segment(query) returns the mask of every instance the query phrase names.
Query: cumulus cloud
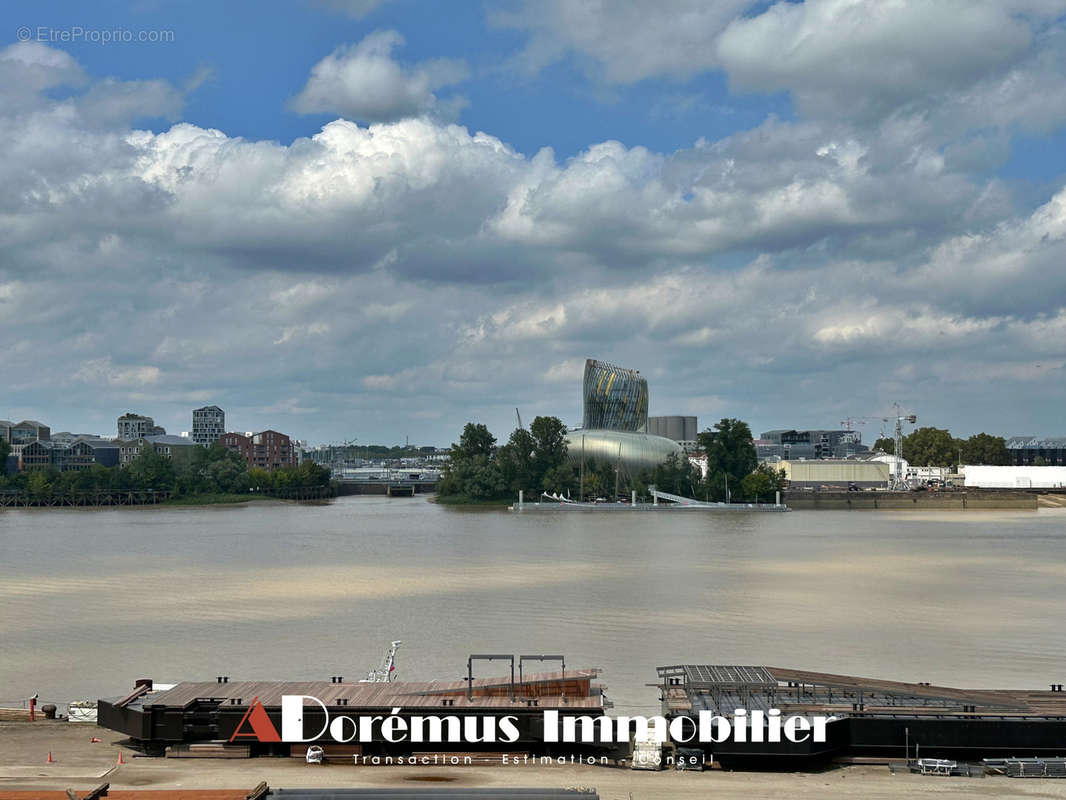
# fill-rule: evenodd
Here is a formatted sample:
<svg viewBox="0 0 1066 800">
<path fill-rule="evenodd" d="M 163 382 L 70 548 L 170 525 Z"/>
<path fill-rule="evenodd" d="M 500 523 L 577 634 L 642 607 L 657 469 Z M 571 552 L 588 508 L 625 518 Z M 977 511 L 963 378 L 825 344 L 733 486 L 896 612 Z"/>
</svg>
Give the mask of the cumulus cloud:
<svg viewBox="0 0 1066 800">
<path fill-rule="evenodd" d="M 182 122 L 157 131 L 131 129 L 131 114 L 107 93 L 138 96 L 135 106 L 167 109 L 166 93 L 116 85 L 85 75 L 65 54 L 32 49 L 25 58 L 0 58 L 0 88 L 28 63 L 51 65 L 22 105 L 0 105 L 0 232 L 6 247 L 0 266 L 0 364 L 15 416 L 48 417 L 54 427 L 110 431 L 116 414 L 137 409 L 176 431 L 186 427 L 190 407 L 216 401 L 239 431 L 275 427 L 318 440 L 346 436 L 445 443 L 472 417 L 505 436 L 517 404 L 525 416 L 551 412 L 575 423 L 580 415 L 579 374 L 584 357 L 600 357 L 642 369 L 652 382 L 652 413 L 736 414 L 757 425 L 824 425 L 913 397 L 931 424 L 986 425 L 979 409 L 959 408 L 957 397 L 977 392 L 1003 407 L 999 433 L 1039 428 L 1053 434 L 1064 394 L 1062 334 L 1066 327 L 1066 188 L 1057 186 L 1031 207 L 948 146 L 960 142 L 927 116 L 890 116 L 881 124 L 769 119 L 756 128 L 668 153 L 606 140 L 563 160 L 547 149 L 527 157 L 493 136 L 423 115 L 366 126 L 339 119 L 290 144 L 246 139 Z M 1039 404 L 1008 403 L 1014 385 L 988 376 L 1024 381 Z M 1039 33 L 1014 65 L 1030 64 L 1042 47 Z M 1039 105 L 1018 86 L 1009 93 L 1022 107 Z M 72 89 L 57 100 L 45 90 L 60 80 Z"/>
<path fill-rule="evenodd" d="M 941 2 L 860 0 L 807 0 L 798 4 L 778 2 L 759 15 L 733 20 L 716 40 L 716 52 L 734 87 L 749 91 L 791 90 L 803 111 L 860 114 L 881 116 L 920 97 L 934 104 L 943 91 L 964 88 L 1013 62 L 1029 45 L 1034 35 L 1029 23 L 1014 12 L 1008 3 L 977 3 L 955 0 Z"/>
<path fill-rule="evenodd" d="M 648 0 L 571 2 L 567 0 L 531 0 L 512 10 L 497 10 L 490 13 L 490 20 L 495 26 L 529 31 L 530 38 L 525 47 L 513 60 L 515 66 L 526 72 L 535 72 L 571 53 L 577 53 L 588 72 L 611 83 L 626 84 L 657 76 L 684 79 L 717 66 L 718 58 L 710 42 L 742 11 L 751 4 L 751 0 L 724 0 L 710 4 L 701 0 L 679 0 L 670 4 Z"/>
<path fill-rule="evenodd" d="M 305 86 L 290 102 L 290 109 L 302 113 L 338 113 L 350 119 L 366 122 L 386 122 L 433 113 L 449 117 L 461 109 L 463 102 L 461 97 L 443 101 L 434 94 L 436 90 L 462 82 L 468 75 L 465 65 L 457 61 L 442 59 L 406 66 L 394 60 L 392 52 L 405 41 L 398 32 L 389 30 L 372 33 L 356 45 L 339 47 L 315 65 Z"/>
<path fill-rule="evenodd" d="M 529 74 L 570 56 L 594 79 L 618 86 L 651 79 L 683 81 L 704 73 L 723 71 L 735 93 L 788 92 L 804 117 L 876 123 L 895 115 L 929 115 L 928 126 L 957 134 L 961 129 L 1019 124 L 1043 131 L 1066 118 L 1066 70 L 1063 63 L 1063 8 L 1060 2 L 946 0 L 934 3 L 915 0 L 809 0 L 763 4 L 742 0 L 710 4 L 691 0 L 679 0 L 669 4 L 640 0 L 623 3 L 527 0 L 515 9 L 489 14 L 494 24 L 527 32 L 527 43 L 512 63 Z M 680 92 L 675 102 L 682 106 L 691 96 Z"/>
</svg>

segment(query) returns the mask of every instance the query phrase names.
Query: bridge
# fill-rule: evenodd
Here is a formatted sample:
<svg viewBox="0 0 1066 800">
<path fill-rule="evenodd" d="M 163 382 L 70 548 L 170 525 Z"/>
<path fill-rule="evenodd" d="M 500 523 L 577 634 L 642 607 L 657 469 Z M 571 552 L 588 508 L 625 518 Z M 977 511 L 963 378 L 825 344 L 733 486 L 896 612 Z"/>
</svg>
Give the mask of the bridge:
<svg viewBox="0 0 1066 800">
<path fill-rule="evenodd" d="M 338 496 L 355 495 L 383 495 L 393 497 L 432 493 L 436 492 L 439 481 L 431 479 L 401 479 L 397 478 L 392 480 L 364 479 L 335 480 Z"/>
</svg>

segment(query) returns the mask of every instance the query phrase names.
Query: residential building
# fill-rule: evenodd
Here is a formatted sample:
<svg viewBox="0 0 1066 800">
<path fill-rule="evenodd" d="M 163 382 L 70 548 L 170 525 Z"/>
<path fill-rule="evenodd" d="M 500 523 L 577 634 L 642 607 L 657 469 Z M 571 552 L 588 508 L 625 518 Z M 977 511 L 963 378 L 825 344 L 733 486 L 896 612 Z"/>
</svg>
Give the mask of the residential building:
<svg viewBox="0 0 1066 800">
<path fill-rule="evenodd" d="M 161 455 L 178 460 L 189 457 L 196 445 L 191 439 L 173 435 L 161 434 L 141 437 L 130 440 L 122 440 L 115 443 L 119 449 L 119 464 L 124 467 L 134 460 L 145 446 L 151 446 Z"/>
<path fill-rule="evenodd" d="M 191 437 L 196 444 L 208 446 L 219 440 L 225 430 L 225 412 L 215 404 L 197 409 L 192 412 L 193 418 Z"/>
<path fill-rule="evenodd" d="M 129 412 L 117 418 L 117 438 L 121 440 L 133 440 L 147 436 L 156 435 L 165 435 L 166 431 L 163 427 L 155 425 L 153 418 Z"/>
<path fill-rule="evenodd" d="M 228 449 L 238 453 L 250 467 L 257 467 L 263 469 L 274 469 L 287 466 L 295 466 L 297 462 L 295 448 L 289 436 L 273 430 L 268 430 L 248 435 L 231 432 L 223 434 L 219 439 L 220 443 Z"/>
</svg>

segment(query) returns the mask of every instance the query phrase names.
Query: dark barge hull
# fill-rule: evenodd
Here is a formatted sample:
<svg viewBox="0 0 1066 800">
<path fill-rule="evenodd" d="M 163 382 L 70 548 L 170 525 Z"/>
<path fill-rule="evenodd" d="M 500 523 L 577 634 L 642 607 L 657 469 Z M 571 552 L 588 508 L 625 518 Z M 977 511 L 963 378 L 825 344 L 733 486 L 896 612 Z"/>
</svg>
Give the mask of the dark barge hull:
<svg viewBox="0 0 1066 800">
<path fill-rule="evenodd" d="M 780 743 L 726 742 L 704 746 L 705 755 L 730 768 L 812 769 L 836 757 L 858 756 L 900 760 L 921 757 L 967 760 L 1007 757 L 1066 756 L 1066 695 L 1057 684 L 1051 691 L 963 689 L 770 667 L 719 665 L 681 665 L 658 668 L 664 717 L 693 717 L 702 709 L 731 718 L 734 709 L 780 709 L 782 715 L 836 716 L 828 725 L 826 743 Z"/>
<path fill-rule="evenodd" d="M 407 755 L 413 752 L 532 753 L 547 755 L 603 755 L 616 748 L 577 745 L 551 746 L 544 745 L 543 710 L 556 709 L 562 714 L 601 716 L 608 706 L 600 685 L 594 682 L 599 670 L 571 670 L 527 675 L 518 679 L 475 678 L 470 689 L 466 681 L 412 683 L 276 682 L 239 681 L 187 682 L 162 691 L 153 691 L 151 681 L 142 681 L 129 696 L 98 700 L 97 724 L 128 736 L 149 754 L 162 755 L 169 746 L 230 742 L 246 747 L 250 755 L 287 755 L 304 752 L 309 744 L 334 744 L 329 732 L 316 742 L 261 741 L 250 733 L 246 718 L 254 705 L 261 706 L 276 733 L 282 731 L 281 698 L 285 695 L 302 695 L 320 699 L 327 709 L 330 719 L 395 716 L 409 723 L 412 717 L 455 717 L 464 739 L 460 742 L 390 742 L 380 733 L 380 724 L 373 725 L 372 742 L 351 742 L 362 755 Z M 519 736 L 516 742 L 478 741 L 487 728 L 504 716 L 513 717 Z M 327 722 L 320 708 L 310 703 L 303 711 L 304 730 L 314 737 Z"/>
</svg>

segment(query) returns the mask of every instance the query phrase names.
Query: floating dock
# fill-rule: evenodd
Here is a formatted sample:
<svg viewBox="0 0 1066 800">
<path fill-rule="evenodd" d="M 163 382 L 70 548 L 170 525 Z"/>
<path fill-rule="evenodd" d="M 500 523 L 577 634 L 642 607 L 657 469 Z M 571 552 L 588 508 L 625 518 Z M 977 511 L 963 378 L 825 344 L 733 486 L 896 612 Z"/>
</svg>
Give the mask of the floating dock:
<svg viewBox="0 0 1066 800">
<path fill-rule="evenodd" d="M 508 508 L 512 511 L 525 512 L 595 511 L 600 512 L 684 512 L 706 511 L 729 512 L 741 511 L 746 512 L 786 512 L 792 510 L 786 505 L 781 503 L 779 495 L 775 503 L 760 503 L 708 502 L 660 491 L 653 488 L 649 490 L 654 502 L 637 503 L 635 491 L 629 502 L 605 502 L 575 501 L 556 495 L 542 494 L 541 499 L 532 503 L 525 502 L 524 493 L 520 491 L 518 502 Z"/>
<path fill-rule="evenodd" d="M 775 667 L 693 664 L 658 667 L 662 714 L 669 719 L 681 716 L 693 717 L 703 709 L 732 719 L 735 709 L 757 710 L 779 709 L 782 715 L 832 716 L 825 743 L 774 743 L 729 741 L 708 746 L 706 755 L 727 765 L 768 766 L 789 762 L 800 768 L 833 758 L 852 756 L 872 756 L 901 760 L 928 757 L 970 760 L 1001 757 L 1049 757 L 1066 755 L 1066 693 L 1058 683 L 1048 691 L 962 689 L 920 683 L 910 683 Z"/>
<path fill-rule="evenodd" d="M 375 730 L 372 743 L 348 745 L 345 755 L 350 764 L 352 755 L 392 755 L 431 750 L 451 750 L 520 753 L 551 751 L 543 746 L 543 712 L 548 709 L 594 716 L 603 715 L 610 704 L 596 679 L 599 669 L 565 669 L 530 674 L 523 669 L 529 661 L 562 661 L 562 656 L 520 656 L 494 654 L 470 656 L 466 680 L 417 682 L 345 682 L 341 676 L 328 681 L 231 681 L 223 675 L 212 681 L 182 682 L 158 691 L 150 680 L 141 680 L 126 697 L 98 700 L 98 725 L 130 736 L 147 754 L 177 757 L 245 757 L 258 755 L 303 756 L 307 747 L 278 741 L 267 742 L 244 735 L 245 721 L 253 711 L 264 713 L 276 730 L 280 732 L 282 695 L 302 695 L 320 699 L 330 718 L 393 714 L 409 722 L 412 716 L 438 715 L 485 718 L 515 716 L 519 739 L 510 743 L 413 744 L 409 742 L 393 744 Z M 510 677 L 475 678 L 473 674 L 474 661 L 511 661 Z M 308 707 L 303 715 L 306 730 L 319 731 L 327 722 L 319 708 Z"/>
</svg>

